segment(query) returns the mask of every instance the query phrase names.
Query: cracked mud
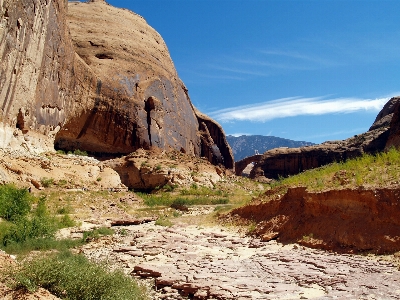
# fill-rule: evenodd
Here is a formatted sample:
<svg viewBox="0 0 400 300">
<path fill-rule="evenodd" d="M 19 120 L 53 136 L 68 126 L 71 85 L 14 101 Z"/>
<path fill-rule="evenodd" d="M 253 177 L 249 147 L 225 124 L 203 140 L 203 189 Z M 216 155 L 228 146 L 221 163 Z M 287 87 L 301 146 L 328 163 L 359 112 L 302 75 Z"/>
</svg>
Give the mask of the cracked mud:
<svg viewBox="0 0 400 300">
<path fill-rule="evenodd" d="M 398 285 L 400 274 L 396 265 L 381 256 L 367 256 L 340 254 L 307 248 L 294 244 L 282 245 L 273 240 L 267 243 L 248 237 L 243 237 L 238 234 L 219 227 L 201 227 L 190 225 L 176 225 L 170 228 L 157 226 L 153 222 L 136 226 L 119 227 L 124 229 L 125 236 L 100 241 L 95 245 L 88 245 L 82 251 L 89 257 L 96 260 L 107 260 L 112 264 L 123 268 L 125 272 L 144 279 L 151 283 L 153 291 L 152 299 L 334 299 L 394 299 L 400 297 L 400 289 Z"/>
</svg>

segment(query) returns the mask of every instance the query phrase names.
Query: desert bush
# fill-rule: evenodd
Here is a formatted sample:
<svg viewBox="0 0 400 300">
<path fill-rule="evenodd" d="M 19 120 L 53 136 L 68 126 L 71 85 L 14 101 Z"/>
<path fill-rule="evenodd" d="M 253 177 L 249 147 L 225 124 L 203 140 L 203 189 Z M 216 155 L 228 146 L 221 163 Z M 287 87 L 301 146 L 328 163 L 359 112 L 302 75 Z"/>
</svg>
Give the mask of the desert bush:
<svg viewBox="0 0 400 300">
<path fill-rule="evenodd" d="M 113 229 L 106 227 L 99 227 L 101 228 L 92 229 L 94 230 L 84 232 L 83 236 L 83 240 L 85 241 L 89 241 L 91 240 L 100 238 L 101 236 L 112 235 L 113 235 L 115 231 Z"/>
<path fill-rule="evenodd" d="M 43 177 L 43 179 L 42 177 L 40 181 L 42 185 L 42 186 L 46 188 L 52 186 L 54 183 L 54 179 L 52 178 Z"/>
<path fill-rule="evenodd" d="M 173 225 L 171 221 L 165 217 L 161 217 L 156 220 L 155 225 L 157 225 L 167 227 L 171 227 Z"/>
<path fill-rule="evenodd" d="M 14 289 L 24 289 L 30 291 L 35 291 L 38 287 L 42 287 L 48 290 L 53 294 L 63 299 L 76 300 L 92 300 L 96 299 L 109 300 L 134 300 L 146 299 L 144 292 L 132 278 L 126 275 L 121 271 L 109 271 L 106 265 L 93 263 L 83 256 L 71 254 L 70 252 L 65 251 L 61 253 L 44 256 L 33 260 L 27 261 L 10 276 L 14 279 Z"/>
<path fill-rule="evenodd" d="M 5 220 L 10 221 L 18 219 L 23 216 L 27 215 L 30 210 L 32 201 L 33 201 L 33 197 L 29 193 L 27 189 L 17 189 L 14 185 L 9 184 L 0 186 L 0 217 L 4 218 Z"/>
<path fill-rule="evenodd" d="M 29 239 L 40 238 L 48 238 L 53 236 L 58 228 L 56 219 L 50 216 L 47 210 L 45 203 L 45 197 L 40 198 L 36 208 L 30 216 L 19 216 L 18 218 L 14 218 L 9 226 L 7 232 L 4 232 L 2 236 L 2 244 L 6 246 L 11 243 L 22 243 Z"/>
</svg>

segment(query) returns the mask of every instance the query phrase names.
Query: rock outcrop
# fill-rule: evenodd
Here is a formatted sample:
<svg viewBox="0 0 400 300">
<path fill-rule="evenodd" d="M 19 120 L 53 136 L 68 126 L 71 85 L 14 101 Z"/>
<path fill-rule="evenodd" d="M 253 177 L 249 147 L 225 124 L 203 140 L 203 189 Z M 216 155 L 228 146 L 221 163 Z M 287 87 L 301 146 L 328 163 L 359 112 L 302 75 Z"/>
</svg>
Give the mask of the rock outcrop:
<svg viewBox="0 0 400 300">
<path fill-rule="evenodd" d="M 221 164 L 229 168 L 233 168 L 233 158 L 221 127 L 212 120 L 196 112 L 189 98 L 187 90 L 178 76 L 163 39 L 141 16 L 127 10 L 114 8 L 104 1 L 70 2 L 63 0 L 44 1 L 36 0 L 3 0 L 0 6 L 0 54 L 2 58 L 0 65 L 0 103 L 2 107 L 0 139 L 2 147 L 10 146 L 15 139 L 21 145 L 25 135 L 33 132 L 42 134 L 46 138 L 47 144 L 28 145 L 29 150 L 49 150 L 54 144 L 57 149 L 70 150 L 79 149 L 102 155 L 113 156 L 130 153 L 140 148 L 158 148 L 169 151 L 178 150 L 194 156 L 206 155 L 211 162 Z M 204 149 L 213 149 L 209 153 Z"/>
<path fill-rule="evenodd" d="M 388 119 L 387 122 L 390 123 L 389 134 L 389 136 L 386 143 L 386 149 L 388 149 L 392 147 L 400 148 L 400 102 L 396 102 L 398 103 L 393 103 L 393 105 L 389 108 L 393 109 L 393 111 L 391 121 L 387 116 L 386 118 Z M 390 116 L 390 114 L 387 115 Z"/>
<path fill-rule="evenodd" d="M 362 188 L 354 189 L 331 190 L 317 193 L 307 192 L 305 188 L 290 188 L 281 199 L 259 204 L 249 205 L 232 211 L 230 215 L 238 215 L 243 218 L 258 222 L 256 233 L 265 241 L 276 239 L 282 242 L 297 242 L 307 246 L 344 252 L 359 252 L 368 251 L 381 254 L 386 253 L 392 253 L 400 250 L 399 221 L 400 212 L 399 207 L 400 189 L 395 187 L 391 188 L 367 189 Z"/>
<path fill-rule="evenodd" d="M 322 166 L 337 161 L 342 161 L 362 155 L 364 153 L 374 153 L 382 151 L 390 145 L 397 145 L 398 137 L 398 116 L 399 112 L 398 105 L 400 97 L 391 98 L 378 115 L 374 123 L 367 132 L 342 141 L 331 141 L 323 143 L 319 145 L 297 148 L 279 148 L 267 151 L 263 155 L 260 161 L 256 163 L 249 177 L 263 179 L 268 178 L 275 179 L 280 176 L 284 177 L 297 174 L 305 170 Z"/>
<path fill-rule="evenodd" d="M 123 184 L 131 189 L 143 191 L 150 191 L 168 185 L 173 188 L 175 186 L 190 186 L 194 184 L 202 186 L 212 187 L 226 175 L 222 169 L 217 166 L 212 165 L 209 161 L 184 154 L 179 151 L 172 151 L 167 153 L 154 151 L 147 151 L 140 149 L 128 155 L 118 158 L 105 161 L 102 166 L 106 168 L 108 167 L 116 171 L 119 175 Z"/>
</svg>

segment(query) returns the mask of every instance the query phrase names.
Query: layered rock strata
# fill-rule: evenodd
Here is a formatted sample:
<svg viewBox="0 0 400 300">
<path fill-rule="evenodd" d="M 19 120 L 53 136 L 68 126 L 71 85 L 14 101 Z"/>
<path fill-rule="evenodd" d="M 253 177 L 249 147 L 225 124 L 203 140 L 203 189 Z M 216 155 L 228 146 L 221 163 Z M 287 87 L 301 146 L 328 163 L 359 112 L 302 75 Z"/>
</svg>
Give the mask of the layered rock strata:
<svg viewBox="0 0 400 300">
<path fill-rule="evenodd" d="M 364 153 L 374 153 L 382 151 L 390 145 L 398 145 L 397 131 L 399 115 L 398 105 L 400 97 L 391 98 L 378 115 L 374 123 L 367 132 L 342 141 L 331 141 L 323 143 L 319 145 L 296 148 L 279 148 L 267 151 L 262 156 L 260 160 L 256 162 L 254 167 L 249 176 L 253 178 L 266 179 L 264 178 L 276 179 L 280 176 L 284 177 L 297 174 L 305 170 L 322 166 L 337 161 L 342 161 L 362 155 Z"/>
<path fill-rule="evenodd" d="M 400 197 L 400 188 L 358 189 L 352 189 L 334 190 L 316 193 L 309 192 L 304 188 L 290 188 L 280 199 L 260 204 L 249 205 L 232 211 L 230 215 L 235 215 L 258 223 L 255 233 L 264 241 L 276 239 L 283 243 L 296 242 L 307 246 L 343 252 L 357 253 L 366 251 L 381 254 L 400 251 L 399 219 L 400 213 L 399 207 Z"/>
<path fill-rule="evenodd" d="M 78 149 L 104 155 L 128 154 L 140 148 L 158 148 L 169 151 L 178 150 L 196 156 L 206 155 L 210 161 L 232 168 L 233 159 L 222 129 L 211 118 L 204 122 L 204 117 L 196 112 L 190 101 L 186 88 L 178 76 L 163 39 L 143 18 L 130 11 L 115 8 L 100 0 L 85 3 L 60 0 L 47 1 L 37 0 L 3 0 L 0 6 L 0 54 L 2 58 L 0 65 L 0 103 L 2 107 L 1 147 L 8 147 L 16 136 L 22 136 L 31 132 L 39 132 L 50 141 L 47 146 L 37 145 L 37 150 L 47 150 L 54 143 L 56 148 L 67 150 Z M 69 12 L 67 25 L 67 4 Z"/>
</svg>

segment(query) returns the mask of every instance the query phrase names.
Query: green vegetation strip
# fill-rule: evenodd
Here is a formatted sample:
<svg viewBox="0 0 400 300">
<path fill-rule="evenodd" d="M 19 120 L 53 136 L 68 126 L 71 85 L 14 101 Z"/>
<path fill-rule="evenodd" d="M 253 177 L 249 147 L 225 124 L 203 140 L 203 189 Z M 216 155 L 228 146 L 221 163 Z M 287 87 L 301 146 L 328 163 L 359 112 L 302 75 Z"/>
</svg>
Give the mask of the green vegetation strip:
<svg viewBox="0 0 400 300">
<path fill-rule="evenodd" d="M 43 256 L 30 261 L 25 262 L 17 271 L 11 274 L 14 289 L 24 289 L 33 292 L 40 286 L 48 290 L 53 294 L 63 299 L 76 300 L 93 300 L 97 299 L 106 300 L 133 300 L 147 299 L 144 292 L 132 278 L 126 275 L 121 271 L 109 271 L 106 265 L 93 263 L 83 256 L 71 254 L 69 251 Z"/>
<path fill-rule="evenodd" d="M 314 169 L 305 171 L 297 175 L 283 178 L 272 184 L 272 187 L 283 186 L 304 186 L 311 190 L 315 191 L 332 188 L 337 188 L 338 186 L 355 187 L 368 185 L 377 186 L 395 184 L 400 184 L 400 152 L 393 147 L 387 151 L 379 153 L 375 155 L 365 154 L 360 157 L 348 160 L 344 162 L 338 162 Z"/>
<path fill-rule="evenodd" d="M 190 197 L 185 197 L 175 196 L 167 193 L 157 194 L 153 194 L 137 193 L 140 197 L 144 199 L 144 204 L 151 207 L 158 206 L 171 206 L 175 204 L 184 205 L 210 205 L 225 204 L 229 202 L 229 198 L 216 198 L 204 196 Z"/>
</svg>

